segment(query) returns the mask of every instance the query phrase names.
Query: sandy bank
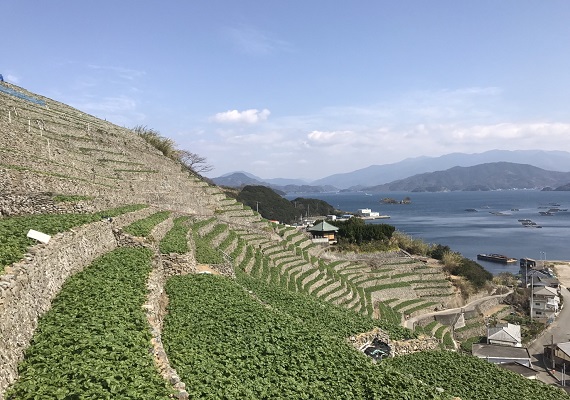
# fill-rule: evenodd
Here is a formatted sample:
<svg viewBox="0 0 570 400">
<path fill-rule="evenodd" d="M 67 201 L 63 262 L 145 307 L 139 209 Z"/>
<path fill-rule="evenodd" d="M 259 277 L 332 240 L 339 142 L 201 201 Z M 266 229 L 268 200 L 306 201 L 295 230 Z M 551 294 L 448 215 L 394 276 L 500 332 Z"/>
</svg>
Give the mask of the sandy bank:
<svg viewBox="0 0 570 400">
<path fill-rule="evenodd" d="M 566 287 L 570 287 L 570 261 L 547 261 L 546 264 L 552 267 L 554 271 L 562 285 Z"/>
</svg>

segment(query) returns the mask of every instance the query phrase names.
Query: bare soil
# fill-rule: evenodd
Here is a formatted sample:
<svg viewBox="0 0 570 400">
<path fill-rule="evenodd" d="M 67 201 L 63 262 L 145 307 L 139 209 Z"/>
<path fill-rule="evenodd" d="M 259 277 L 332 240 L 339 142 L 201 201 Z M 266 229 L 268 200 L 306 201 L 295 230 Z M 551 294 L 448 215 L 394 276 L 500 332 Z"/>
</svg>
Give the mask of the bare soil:
<svg viewBox="0 0 570 400">
<path fill-rule="evenodd" d="M 570 261 L 546 261 L 547 265 L 552 266 L 558 278 L 562 285 L 566 287 L 570 287 Z"/>
</svg>

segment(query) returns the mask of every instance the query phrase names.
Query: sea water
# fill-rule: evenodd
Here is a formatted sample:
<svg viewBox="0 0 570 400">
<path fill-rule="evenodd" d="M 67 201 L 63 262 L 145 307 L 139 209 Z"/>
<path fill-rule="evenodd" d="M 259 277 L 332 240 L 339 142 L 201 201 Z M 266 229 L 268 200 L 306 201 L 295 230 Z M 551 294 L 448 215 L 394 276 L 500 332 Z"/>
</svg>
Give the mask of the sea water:
<svg viewBox="0 0 570 400">
<path fill-rule="evenodd" d="M 357 209 L 368 208 L 383 215 L 389 215 L 390 219 L 377 219 L 366 223 L 386 223 L 394 226 L 398 230 L 428 243 L 446 245 L 467 258 L 475 260 L 478 253 L 496 253 L 519 259 L 524 257 L 533 258 L 539 263 L 543 260 L 570 260 L 570 196 L 570 192 L 547 192 L 532 190 L 507 190 L 509 191 L 416 193 L 404 192 L 374 193 L 328 193 L 292 194 L 285 197 L 290 200 L 299 197 L 322 199 L 338 209 L 355 213 Z M 477 260 L 481 265 L 494 274 L 502 272 L 518 273 L 518 263 L 508 264 L 500 264 Z M 382 202 L 382 198 L 391 198 L 399 201 L 406 197 L 411 197 L 411 204 L 387 204 Z M 524 227 L 519 219 L 530 219 L 542 228 Z M 559 211 L 550 216 L 541 215 L 540 211 L 548 211 L 549 208 L 569 209 L 569 211 Z"/>
</svg>

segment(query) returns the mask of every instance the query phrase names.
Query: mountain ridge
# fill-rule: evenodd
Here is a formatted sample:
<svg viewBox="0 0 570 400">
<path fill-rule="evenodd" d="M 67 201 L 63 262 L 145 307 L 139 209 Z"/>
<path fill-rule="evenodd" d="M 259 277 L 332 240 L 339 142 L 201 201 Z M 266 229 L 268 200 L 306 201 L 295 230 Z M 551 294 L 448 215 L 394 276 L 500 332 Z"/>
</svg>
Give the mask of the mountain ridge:
<svg viewBox="0 0 570 400">
<path fill-rule="evenodd" d="M 446 170 L 420 174 L 404 179 L 395 181 L 382 185 L 378 185 L 364 188 L 364 190 L 372 192 L 399 191 L 417 192 L 422 191 L 479 191 L 521 189 L 542 189 L 553 186 L 557 188 L 570 183 L 570 172 L 549 171 L 527 164 L 503 162 L 496 163 L 487 163 L 469 167 L 454 167 Z"/>
</svg>

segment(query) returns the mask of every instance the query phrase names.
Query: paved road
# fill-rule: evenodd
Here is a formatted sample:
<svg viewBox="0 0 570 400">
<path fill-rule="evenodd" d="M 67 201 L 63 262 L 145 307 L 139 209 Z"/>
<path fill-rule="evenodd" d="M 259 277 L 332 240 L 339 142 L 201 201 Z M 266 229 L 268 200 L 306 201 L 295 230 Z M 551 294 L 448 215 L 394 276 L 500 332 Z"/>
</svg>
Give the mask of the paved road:
<svg viewBox="0 0 570 400">
<path fill-rule="evenodd" d="M 484 297 L 473 301 L 461 307 L 434 312 L 419 315 L 405 320 L 403 324 L 405 328 L 413 329 L 415 324 L 418 320 L 438 315 L 447 315 L 460 313 L 462 309 L 465 310 L 473 308 L 477 305 L 487 300 L 494 298 L 500 298 L 505 297 L 513 292 L 512 290 L 504 294 L 494 295 Z"/>
<path fill-rule="evenodd" d="M 528 348 L 534 368 L 540 371 L 539 379 L 544 382 L 550 384 L 557 383 L 561 377 L 560 371 L 552 373 L 556 379 L 546 371 L 543 356 L 544 345 L 551 344 L 553 339 L 554 343 L 570 341 L 570 292 L 563 285 L 561 292 L 563 299 L 564 306 L 555 321 L 545 330 L 541 336 L 531 343 Z M 567 371 L 570 371 L 570 367 L 567 365 Z"/>
</svg>

